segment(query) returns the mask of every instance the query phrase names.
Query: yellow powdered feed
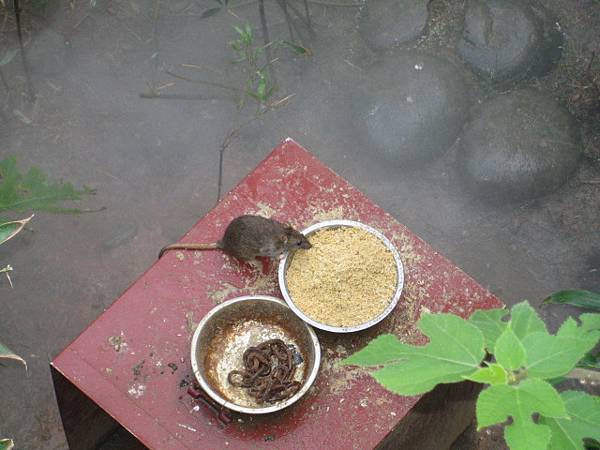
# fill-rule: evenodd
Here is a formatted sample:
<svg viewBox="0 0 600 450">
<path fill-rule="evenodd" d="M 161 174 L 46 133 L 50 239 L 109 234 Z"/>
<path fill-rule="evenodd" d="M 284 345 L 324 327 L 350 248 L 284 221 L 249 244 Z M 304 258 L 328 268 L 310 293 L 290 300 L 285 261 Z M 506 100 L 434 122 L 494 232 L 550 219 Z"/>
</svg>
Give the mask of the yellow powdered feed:
<svg viewBox="0 0 600 450">
<path fill-rule="evenodd" d="M 359 325 L 373 319 L 382 313 L 390 303 L 397 284 L 397 271 L 393 255 L 379 238 L 362 229 L 346 227 L 319 230 L 309 237 L 313 248 L 306 250 L 299 250 L 295 253 L 286 273 L 288 289 L 294 303 L 310 318 L 326 325 L 342 327 Z"/>
</svg>

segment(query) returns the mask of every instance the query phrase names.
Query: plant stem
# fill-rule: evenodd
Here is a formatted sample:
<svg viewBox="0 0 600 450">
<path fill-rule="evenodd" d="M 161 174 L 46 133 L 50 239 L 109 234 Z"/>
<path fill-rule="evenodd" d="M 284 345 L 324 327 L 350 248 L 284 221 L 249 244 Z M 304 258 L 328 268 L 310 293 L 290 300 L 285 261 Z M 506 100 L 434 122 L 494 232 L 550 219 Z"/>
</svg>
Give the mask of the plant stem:
<svg viewBox="0 0 600 450">
<path fill-rule="evenodd" d="M 35 95 L 32 84 L 30 74 L 28 62 L 27 60 L 23 43 L 22 31 L 20 17 L 20 13 L 19 0 L 14 0 L 13 7 L 14 5 L 14 12 L 16 24 L 18 40 L 19 44 L 22 62 L 27 85 L 29 99 L 32 103 L 35 99 Z"/>
<path fill-rule="evenodd" d="M 288 5 L 291 11 L 297 16 L 299 20 L 303 22 L 306 27 L 307 27 L 311 37 L 314 37 L 314 31 L 311 25 L 310 17 L 304 17 L 302 13 L 290 2 Z M 291 22 L 294 28 L 299 36 L 300 40 L 305 47 L 307 44 L 302 38 L 297 26 L 295 22 Z"/>
<path fill-rule="evenodd" d="M 363 3 L 342 3 L 325 1 L 317 0 L 306 0 L 308 3 L 322 5 L 322 6 L 341 7 L 359 7 L 363 6 Z"/>
<path fill-rule="evenodd" d="M 309 28 L 312 29 L 312 26 L 310 17 L 310 13 L 309 9 L 308 2 L 307 0 L 304 0 L 305 12 L 308 23 Z"/>
<path fill-rule="evenodd" d="M 176 78 L 186 81 L 194 83 L 204 84 L 221 88 L 237 92 L 240 90 L 235 87 L 222 84 L 221 83 L 202 80 L 191 79 L 168 70 L 166 70 L 165 73 Z"/>
<path fill-rule="evenodd" d="M 287 24 L 290 37 L 290 41 L 293 42 L 294 40 L 294 36 L 291 23 L 291 19 L 290 19 L 287 7 L 287 0 L 277 0 L 278 3 L 281 9 L 283 10 L 286 23 Z"/>
<path fill-rule="evenodd" d="M 600 383 L 600 372 L 598 371 L 591 370 L 579 368 L 575 368 L 565 376 L 568 378 L 577 379 L 588 382 Z"/>
<path fill-rule="evenodd" d="M 261 117 L 268 109 L 257 113 L 253 117 L 236 127 L 231 129 L 221 144 L 219 151 L 218 174 L 218 186 L 216 203 L 220 202 L 222 190 L 223 168 L 223 160 L 225 151 L 229 146 L 234 138 L 240 133 L 242 129 L 248 125 Z"/>
<path fill-rule="evenodd" d="M 139 94 L 139 98 L 150 99 L 163 99 L 186 100 L 218 100 L 223 98 L 206 96 L 202 95 L 195 95 L 173 94 L 163 94 L 159 92 L 154 92 L 151 91 L 147 92 L 143 92 Z"/>
<path fill-rule="evenodd" d="M 0 68 L 0 80 L 2 83 L 7 93 L 7 103 L 12 111 L 13 108 L 12 105 L 13 104 L 11 94 L 10 86 L 9 86 L 2 70 Z M 1 109 L 0 111 L 2 114 L 3 118 L 5 118 L 3 109 L 2 111 Z"/>
<path fill-rule="evenodd" d="M 153 17 L 153 32 L 152 36 L 154 53 L 153 56 L 153 69 L 151 75 L 151 90 L 154 91 L 156 90 L 156 79 L 158 74 L 159 62 L 158 55 L 159 51 L 158 30 L 159 14 L 160 12 L 161 0 L 156 0 L 154 12 Z"/>
<path fill-rule="evenodd" d="M 8 94 L 10 94 L 10 88 L 8 84 L 4 75 L 3 71 L 0 68 L 0 79 L 2 83 Z"/>
<path fill-rule="evenodd" d="M 270 39 L 267 24 L 264 6 L 264 0 L 259 0 L 258 3 L 261 26 L 265 48 L 265 55 L 267 63 L 273 58 L 271 58 Z M 270 73 L 272 82 L 275 86 L 277 84 L 274 70 L 271 66 Z"/>
</svg>

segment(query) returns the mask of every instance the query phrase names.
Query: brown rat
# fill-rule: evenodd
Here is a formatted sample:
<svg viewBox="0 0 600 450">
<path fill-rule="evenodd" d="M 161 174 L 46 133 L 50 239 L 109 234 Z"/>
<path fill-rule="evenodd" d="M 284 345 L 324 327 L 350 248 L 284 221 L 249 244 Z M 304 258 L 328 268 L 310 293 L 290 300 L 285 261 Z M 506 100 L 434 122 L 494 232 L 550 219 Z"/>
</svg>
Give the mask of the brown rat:
<svg viewBox="0 0 600 450">
<path fill-rule="evenodd" d="M 251 260 L 257 257 L 277 257 L 288 251 L 300 248 L 307 249 L 312 247 L 307 238 L 288 224 L 281 223 L 275 220 L 253 215 L 244 215 L 236 218 L 228 225 L 222 239 L 216 243 L 202 244 L 185 243 L 169 245 L 160 250 L 159 259 L 166 251 L 175 249 L 190 250 L 208 250 L 219 249 L 241 260 Z"/>
</svg>

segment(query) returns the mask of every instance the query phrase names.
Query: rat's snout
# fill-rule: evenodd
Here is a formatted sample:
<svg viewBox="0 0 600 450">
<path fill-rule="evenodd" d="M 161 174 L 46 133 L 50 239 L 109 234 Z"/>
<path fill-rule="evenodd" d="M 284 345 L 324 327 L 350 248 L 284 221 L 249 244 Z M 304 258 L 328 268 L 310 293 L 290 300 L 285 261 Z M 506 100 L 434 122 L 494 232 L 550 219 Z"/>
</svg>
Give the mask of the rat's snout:
<svg viewBox="0 0 600 450">
<path fill-rule="evenodd" d="M 300 247 L 303 249 L 308 249 L 312 248 L 312 246 L 308 240 L 309 239 L 303 239 L 301 242 Z"/>
</svg>

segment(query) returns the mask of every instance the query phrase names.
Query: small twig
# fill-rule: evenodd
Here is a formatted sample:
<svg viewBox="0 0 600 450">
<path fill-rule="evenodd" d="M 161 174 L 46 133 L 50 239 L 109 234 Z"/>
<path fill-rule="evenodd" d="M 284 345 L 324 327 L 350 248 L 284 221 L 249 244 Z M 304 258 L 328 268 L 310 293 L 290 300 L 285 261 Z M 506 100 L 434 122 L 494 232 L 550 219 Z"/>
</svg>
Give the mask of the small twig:
<svg viewBox="0 0 600 450">
<path fill-rule="evenodd" d="M 580 183 L 583 184 L 591 184 L 593 185 L 600 184 L 600 179 L 594 179 L 590 180 L 580 180 Z"/>
<path fill-rule="evenodd" d="M 269 108 L 271 109 L 275 109 L 281 106 L 283 106 L 292 98 L 296 95 L 295 93 L 289 95 L 270 104 L 269 103 Z"/>
<path fill-rule="evenodd" d="M 90 15 L 91 14 L 87 13 L 73 26 L 73 29 L 78 30 L 79 26 L 81 26 L 81 25 L 84 21 L 90 17 Z"/>
<path fill-rule="evenodd" d="M 585 71 L 586 75 L 589 79 L 592 79 L 591 75 L 591 71 L 592 65 L 594 61 L 595 57 L 595 51 L 592 51 L 591 56 Z"/>
<path fill-rule="evenodd" d="M 0 79 L 10 98 L 10 88 L 7 82 L 3 72 L 1 68 L 0 71 Z"/>
<path fill-rule="evenodd" d="M 8 265 L 1 269 L 0 268 L 0 273 L 4 273 L 7 278 L 11 288 L 14 288 L 11 278 L 9 274 L 10 271 L 14 271 L 13 270 L 12 266 Z"/>
<path fill-rule="evenodd" d="M 600 383 L 600 372 L 598 371 L 591 370 L 579 368 L 575 368 L 569 372 L 566 376 L 567 378 L 578 379 L 582 381 L 589 382 Z"/>
<path fill-rule="evenodd" d="M 223 71 L 217 69 L 213 67 L 201 65 L 193 64 L 186 64 L 184 63 L 180 66 L 186 68 L 190 68 L 202 70 L 208 70 L 213 72 L 221 76 L 225 75 L 224 74 Z"/>
<path fill-rule="evenodd" d="M 317 0 L 305 0 L 307 3 L 333 7 L 360 7 L 364 4 L 359 2 L 357 3 L 342 3 L 332 2 Z M 257 3 L 258 0 L 250 0 L 245 2 L 244 2 L 233 5 L 229 5 L 227 9 L 233 9 L 248 6 Z M 189 14 L 192 15 L 202 15 L 200 14 Z"/>
<path fill-rule="evenodd" d="M 306 0 L 308 3 L 322 5 L 322 6 L 341 7 L 362 7 L 364 3 L 342 3 L 332 2 L 317 0 Z"/>
<path fill-rule="evenodd" d="M 168 70 L 165 70 L 165 73 L 176 78 L 189 82 L 209 85 L 229 90 L 236 92 L 239 92 L 239 89 L 234 87 L 222 84 L 217 82 L 213 82 L 204 80 L 191 79 Z"/>
<path fill-rule="evenodd" d="M 139 98 L 150 99 L 162 99 L 185 100 L 214 100 L 220 98 L 200 95 L 194 95 L 172 94 L 163 94 L 156 92 L 148 91 L 150 92 L 144 92 L 139 94 Z"/>
<path fill-rule="evenodd" d="M 173 86 L 177 83 L 173 82 L 168 82 L 166 83 L 156 87 L 156 90 L 157 92 L 169 87 Z"/>
</svg>

